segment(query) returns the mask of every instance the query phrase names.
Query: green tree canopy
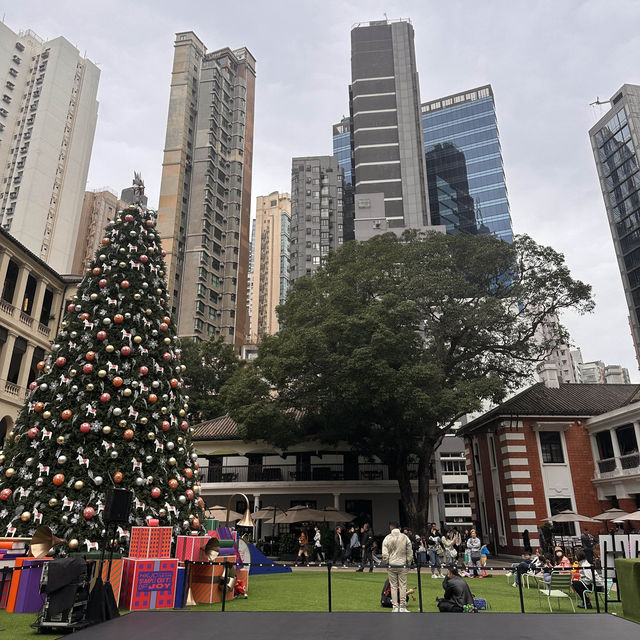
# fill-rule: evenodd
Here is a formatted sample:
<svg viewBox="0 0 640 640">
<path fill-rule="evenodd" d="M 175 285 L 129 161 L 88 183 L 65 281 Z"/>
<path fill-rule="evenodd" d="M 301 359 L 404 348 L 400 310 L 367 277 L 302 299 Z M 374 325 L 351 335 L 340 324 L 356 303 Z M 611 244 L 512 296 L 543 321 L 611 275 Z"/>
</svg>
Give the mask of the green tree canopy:
<svg viewBox="0 0 640 640">
<path fill-rule="evenodd" d="M 561 254 L 522 235 L 512 245 L 489 236 L 425 234 L 410 232 L 399 238 L 389 233 L 361 243 L 351 242 L 329 257 L 327 264 L 313 276 L 297 280 L 279 314 L 282 331 L 261 343 L 256 364 L 235 377 L 225 390 L 229 412 L 241 426 L 247 439 L 265 439 L 283 448 L 312 438 L 327 443 L 346 442 L 362 455 L 379 457 L 397 478 L 404 506 L 415 530 L 423 530 L 427 518 L 429 462 L 442 437 L 462 415 L 481 409 L 485 401 L 498 402 L 521 384 L 555 345 L 567 341 L 567 331 L 559 324 L 549 331 L 548 322 L 567 308 L 587 312 L 593 308 L 589 286 L 572 278 Z M 412 486 L 409 465 L 418 461 L 417 493 Z M 304 410 L 304 418 L 296 423 L 288 409 Z"/>
</svg>

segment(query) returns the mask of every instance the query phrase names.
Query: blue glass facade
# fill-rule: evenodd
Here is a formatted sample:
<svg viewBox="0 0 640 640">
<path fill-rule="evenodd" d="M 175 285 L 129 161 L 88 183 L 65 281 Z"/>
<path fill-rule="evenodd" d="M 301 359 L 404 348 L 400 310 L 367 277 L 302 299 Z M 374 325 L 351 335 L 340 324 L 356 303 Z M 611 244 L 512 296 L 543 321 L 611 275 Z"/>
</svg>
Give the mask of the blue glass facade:
<svg viewBox="0 0 640 640">
<path fill-rule="evenodd" d="M 344 173 L 344 184 L 352 184 L 352 169 L 350 132 L 351 126 L 350 118 L 346 117 L 339 124 L 333 125 L 333 155 L 337 157 L 339 167 L 343 169 Z"/>
<path fill-rule="evenodd" d="M 430 102 L 422 105 L 422 122 L 426 160 L 431 224 L 445 224 L 449 233 L 463 232 L 477 234 L 490 233 L 508 242 L 513 242 L 513 233 L 493 96 L 490 85 Z"/>
</svg>

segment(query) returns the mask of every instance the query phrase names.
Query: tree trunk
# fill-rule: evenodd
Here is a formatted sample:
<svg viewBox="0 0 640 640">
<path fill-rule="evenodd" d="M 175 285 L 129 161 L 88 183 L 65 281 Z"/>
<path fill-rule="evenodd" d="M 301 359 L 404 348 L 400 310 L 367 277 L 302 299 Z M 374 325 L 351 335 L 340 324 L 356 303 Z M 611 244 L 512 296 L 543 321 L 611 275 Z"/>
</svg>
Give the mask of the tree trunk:
<svg viewBox="0 0 640 640">
<path fill-rule="evenodd" d="M 418 489 L 417 494 L 414 490 L 411 481 L 411 475 L 408 466 L 408 461 L 406 460 L 398 464 L 396 468 L 396 472 L 400 493 L 400 497 L 408 518 L 408 525 L 413 532 L 421 535 L 426 534 L 428 521 L 429 497 L 429 459 L 425 459 L 421 456 L 418 462 Z"/>
</svg>

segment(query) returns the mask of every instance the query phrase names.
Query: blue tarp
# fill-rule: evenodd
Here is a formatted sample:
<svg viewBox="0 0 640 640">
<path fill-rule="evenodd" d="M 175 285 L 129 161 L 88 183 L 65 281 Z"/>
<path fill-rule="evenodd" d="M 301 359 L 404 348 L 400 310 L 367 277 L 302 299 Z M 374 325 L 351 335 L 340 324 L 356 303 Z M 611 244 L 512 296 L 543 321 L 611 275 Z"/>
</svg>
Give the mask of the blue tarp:
<svg viewBox="0 0 640 640">
<path fill-rule="evenodd" d="M 251 565 L 249 575 L 288 573 L 292 571 L 291 567 L 284 566 L 277 563 L 275 563 L 276 566 L 255 566 L 260 563 L 271 564 L 275 564 L 268 558 L 253 544 L 248 544 L 251 554 Z"/>
</svg>

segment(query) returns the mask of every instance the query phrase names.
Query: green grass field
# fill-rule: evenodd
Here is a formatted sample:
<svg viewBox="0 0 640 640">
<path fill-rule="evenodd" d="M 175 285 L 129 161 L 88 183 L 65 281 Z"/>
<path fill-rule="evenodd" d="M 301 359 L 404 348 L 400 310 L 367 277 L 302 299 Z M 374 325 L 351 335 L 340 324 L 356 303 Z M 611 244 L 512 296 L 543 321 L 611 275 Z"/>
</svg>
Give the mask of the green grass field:
<svg viewBox="0 0 640 640">
<path fill-rule="evenodd" d="M 293 573 L 249 577 L 249 599 L 238 599 L 225 603 L 228 611 L 327 611 L 328 595 L 326 570 L 300 570 Z M 380 593 L 386 577 L 385 570 L 378 570 L 373 573 L 357 573 L 352 570 L 332 572 L 332 602 L 334 611 L 365 611 L 391 613 L 392 610 L 380 608 Z M 487 599 L 491 606 L 490 610 L 482 615 L 500 612 L 520 612 L 519 590 L 511 587 L 503 574 L 499 573 L 490 578 L 468 579 L 473 595 Z M 0 639 L 22 640 L 39 635 L 28 626 L 36 619 L 36 614 L 9 614 L 0 609 Z M 423 608 L 424 612 L 437 612 L 435 598 L 443 593 L 441 580 L 432 579 L 427 572 L 422 579 Z M 525 607 L 526 612 L 549 613 L 549 608 L 545 599 L 539 604 L 537 591 L 532 583 L 530 589 L 524 589 Z M 188 610 L 220 610 L 221 604 L 199 605 Z M 567 599 L 560 601 L 560 612 L 573 612 Z M 416 599 L 409 601 L 408 608 L 414 612 L 419 612 L 419 604 L 416 592 Z M 417 588 L 416 572 L 409 574 L 408 586 Z M 557 601 L 552 600 L 553 611 L 558 612 Z M 57 634 L 43 636 L 53 640 Z M 614 611 L 621 613 L 618 604 Z"/>
</svg>

